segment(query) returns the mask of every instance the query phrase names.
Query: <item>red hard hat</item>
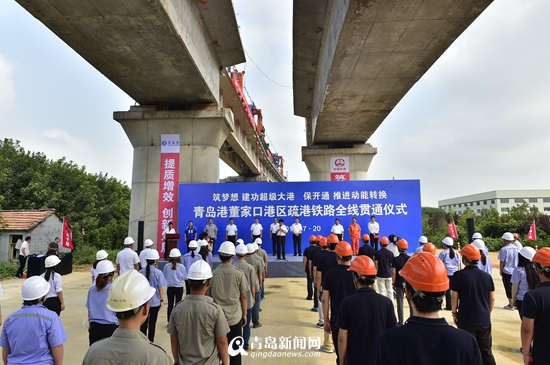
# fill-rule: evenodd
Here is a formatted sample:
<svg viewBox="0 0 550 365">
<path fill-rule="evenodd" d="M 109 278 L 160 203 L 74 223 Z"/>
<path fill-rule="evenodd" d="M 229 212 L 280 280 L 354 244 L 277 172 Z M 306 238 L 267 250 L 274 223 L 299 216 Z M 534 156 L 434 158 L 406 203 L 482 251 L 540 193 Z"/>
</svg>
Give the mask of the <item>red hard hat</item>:
<svg viewBox="0 0 550 365">
<path fill-rule="evenodd" d="M 550 268 L 550 248 L 545 247 L 538 250 L 535 254 L 531 260 L 531 261 L 539 264 L 545 267 Z"/>
<path fill-rule="evenodd" d="M 463 247 L 459 252 L 468 259 L 470 260 L 479 261 L 481 258 L 480 250 L 477 247 L 472 244 L 468 244 Z"/>
<path fill-rule="evenodd" d="M 380 238 L 380 243 L 383 244 L 387 244 L 385 245 L 389 244 L 389 239 L 385 236 L 384 236 Z"/>
<path fill-rule="evenodd" d="M 399 239 L 396 243 L 399 249 L 403 249 L 404 250 L 408 249 L 408 242 L 404 239 Z"/>
<path fill-rule="evenodd" d="M 432 292 L 445 292 L 449 287 L 449 279 L 447 276 L 447 271 L 442 261 L 430 253 L 423 252 L 415 254 L 408 260 L 403 268 L 398 273 L 414 288 L 421 291 Z"/>
<path fill-rule="evenodd" d="M 377 274 L 377 270 L 375 264 L 371 258 L 365 255 L 361 255 L 356 257 L 352 262 L 347 271 L 353 271 L 360 275 L 367 276 L 374 276 Z"/>
<path fill-rule="evenodd" d="M 335 249 L 335 253 L 339 256 L 341 257 L 352 256 L 353 252 L 351 246 L 348 242 L 344 241 L 340 241 L 337 245 Z"/>
<path fill-rule="evenodd" d="M 311 242 L 316 241 L 316 236 L 315 235 L 311 235 L 309 238 L 310 243 Z"/>
<path fill-rule="evenodd" d="M 430 253 L 434 255 L 436 254 L 436 246 L 431 243 L 426 243 L 423 247 L 423 252 L 427 252 Z"/>
<path fill-rule="evenodd" d="M 327 239 L 327 243 L 330 244 L 338 244 L 339 242 L 339 241 L 338 237 L 334 234 L 330 234 Z"/>
<path fill-rule="evenodd" d="M 321 235 L 317 235 L 315 241 L 320 242 L 320 240 L 324 237 Z"/>
<path fill-rule="evenodd" d="M 322 247 L 327 247 L 328 243 L 327 245 L 327 239 L 325 237 L 321 237 L 319 241 L 319 245 Z"/>
<path fill-rule="evenodd" d="M 364 241 L 369 241 L 370 239 L 369 235 L 367 234 L 363 234 L 362 239 Z"/>
</svg>

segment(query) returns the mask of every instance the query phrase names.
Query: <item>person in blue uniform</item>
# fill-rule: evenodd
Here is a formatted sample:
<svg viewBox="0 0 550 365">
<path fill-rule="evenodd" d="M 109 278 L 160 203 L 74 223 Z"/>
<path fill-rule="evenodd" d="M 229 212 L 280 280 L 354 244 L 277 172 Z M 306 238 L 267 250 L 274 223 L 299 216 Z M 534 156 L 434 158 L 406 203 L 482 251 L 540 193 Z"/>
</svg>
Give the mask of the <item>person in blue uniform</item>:
<svg viewBox="0 0 550 365">
<path fill-rule="evenodd" d="M 514 245 L 515 239 L 512 233 L 506 231 L 502 237 L 504 245 L 499 252 L 498 259 L 500 261 L 499 266 L 500 275 L 502 278 L 503 285 L 508 299 L 508 304 L 504 306 L 504 309 L 510 310 L 514 310 L 516 309 L 513 304 L 511 278 L 514 270 L 518 264 L 518 248 Z"/>
<path fill-rule="evenodd" d="M 65 308 L 64 298 L 62 290 L 62 282 L 61 275 L 57 271 L 57 266 L 61 261 L 58 257 L 54 255 L 55 256 L 48 256 L 45 261 L 45 265 L 46 271 L 40 275 L 50 284 L 50 291 L 48 292 L 46 301 L 44 302 L 44 306 L 49 309 L 55 312 L 59 317 L 61 310 L 62 312 Z"/>
<path fill-rule="evenodd" d="M 514 301 L 514 305 L 517 309 L 521 320 L 522 316 L 521 311 L 524 297 L 527 292 L 535 288 L 540 282 L 538 275 L 535 269 L 535 264 L 531 260 L 534 256 L 536 252 L 532 247 L 526 246 L 519 250 L 518 265 L 512 275 L 511 281 L 512 285 L 512 297 Z"/>
<path fill-rule="evenodd" d="M 95 284 L 91 286 L 88 292 L 86 304 L 88 311 L 88 317 L 89 325 L 88 329 L 89 335 L 89 343 L 90 347 L 95 342 L 101 339 L 110 337 L 119 326 L 119 322 L 114 312 L 107 308 L 107 303 L 108 293 L 114 276 L 115 268 L 112 262 L 108 260 L 102 260 L 97 265 L 95 270 L 96 276 Z"/>
<path fill-rule="evenodd" d="M 468 244 L 462 248 L 460 252 L 462 255 L 463 270 L 455 272 L 451 280 L 452 300 L 452 311 L 453 319 L 458 328 L 465 330 L 471 334 L 476 338 L 483 361 L 484 365 L 495 365 L 496 363 L 491 349 L 492 345 L 491 324 L 491 320 L 490 316 L 494 306 L 495 300 L 495 289 L 492 277 L 478 268 L 477 264 L 481 257 L 479 249 L 472 244 Z"/>
<path fill-rule="evenodd" d="M 404 324 L 404 320 L 403 299 L 405 292 L 405 281 L 399 274 L 399 272 L 404 266 L 410 257 L 407 253 L 408 246 L 408 242 L 404 239 L 399 239 L 396 244 L 399 249 L 399 256 L 392 258 L 392 285 L 396 295 L 398 318 L 398 325 L 400 326 Z"/>
<path fill-rule="evenodd" d="M 440 260 L 430 253 L 417 253 L 412 256 L 399 273 L 406 281 L 406 295 L 414 314 L 403 326 L 390 329 L 382 333 L 378 341 L 378 346 L 375 363 L 379 365 L 395 364 L 404 365 L 481 365 L 482 361 L 475 338 L 467 332 L 450 326 L 441 315 L 441 309 L 445 292 L 449 286 L 449 281 L 445 267 Z"/>
<path fill-rule="evenodd" d="M 163 273 L 157 267 L 157 263 L 160 257 L 158 251 L 153 248 L 146 257 L 147 262 L 147 266 L 139 272 L 144 275 L 149 282 L 150 286 L 156 290 L 150 301 L 149 317 L 141 326 L 141 331 L 145 336 L 146 334 L 151 342 L 154 342 L 157 318 L 163 302 L 163 289 L 167 284 Z"/>
<path fill-rule="evenodd" d="M 365 233 L 362 237 L 363 245 L 363 246 L 359 248 L 358 256 L 359 255 L 363 255 L 367 256 L 372 259 L 374 259 L 374 257 L 375 251 L 373 247 L 371 247 L 369 243 L 370 239 L 369 235 Z"/>
<path fill-rule="evenodd" d="M 358 256 L 351 264 L 348 270 L 353 273 L 353 283 L 357 290 L 356 293 L 342 300 L 336 325 L 339 329 L 338 342 L 338 351 L 340 359 L 340 364 L 355 365 L 368 365 L 375 364 L 378 339 L 382 332 L 397 325 L 394 310 L 390 300 L 382 295 L 376 293 L 372 287 L 376 279 L 377 270 L 372 259 L 367 256 Z"/>
<path fill-rule="evenodd" d="M 183 297 L 183 284 L 187 279 L 187 272 L 181 261 L 181 253 L 179 249 L 175 248 L 169 252 L 169 263 L 164 266 L 163 272 L 167 285 L 167 321 L 169 321 L 172 310 L 175 304 L 181 301 Z"/>
<path fill-rule="evenodd" d="M 550 337 L 550 312 L 548 309 L 550 305 L 550 248 L 542 248 L 537 251 L 532 260 L 535 264 L 536 271 L 540 279 L 540 283 L 534 289 L 527 292 L 524 297 L 522 309 L 522 320 L 521 331 L 522 349 L 524 364 L 529 365 L 549 364 L 550 355 L 550 346 L 548 346 L 548 340 Z"/>
<path fill-rule="evenodd" d="M 439 259 L 442 261 L 446 268 L 449 281 L 456 271 L 460 269 L 460 258 L 453 248 L 454 244 L 454 240 L 449 237 L 445 237 L 442 241 L 445 248 L 439 255 Z M 452 310 L 452 303 L 451 290 L 449 289 L 445 294 L 445 310 Z"/>
<path fill-rule="evenodd" d="M 323 290 L 323 308 L 325 321 L 324 324 L 324 329 L 326 333 L 331 333 L 335 351 L 337 364 L 339 363 L 338 340 L 339 329 L 336 325 L 342 300 L 356 293 L 356 289 L 353 283 L 353 272 L 349 271 L 353 250 L 350 244 L 345 241 L 340 241 L 335 249 L 338 265 L 334 268 L 328 271 L 324 276 L 322 284 Z"/>
<path fill-rule="evenodd" d="M 492 264 L 487 247 L 482 239 L 476 239 L 471 243 L 475 246 L 480 250 L 481 259 L 478 262 L 478 268 L 483 271 L 488 273 L 488 274 L 492 275 Z"/>
<path fill-rule="evenodd" d="M 197 240 L 198 238 L 198 231 L 196 227 L 194 226 L 193 221 L 189 221 L 188 224 L 188 225 L 184 231 L 184 234 L 187 245 L 188 244 L 193 240 Z"/>
<path fill-rule="evenodd" d="M 46 296 L 50 290 L 50 284 L 40 276 L 33 276 L 23 283 L 21 289 L 22 308 L 8 316 L 4 323 L 0 340 L 0 345 L 2 349 L 3 364 L 43 364 L 47 365 L 62 364 L 64 350 L 63 343 L 68 340 L 62 324 L 57 314 L 43 306 Z"/>
</svg>

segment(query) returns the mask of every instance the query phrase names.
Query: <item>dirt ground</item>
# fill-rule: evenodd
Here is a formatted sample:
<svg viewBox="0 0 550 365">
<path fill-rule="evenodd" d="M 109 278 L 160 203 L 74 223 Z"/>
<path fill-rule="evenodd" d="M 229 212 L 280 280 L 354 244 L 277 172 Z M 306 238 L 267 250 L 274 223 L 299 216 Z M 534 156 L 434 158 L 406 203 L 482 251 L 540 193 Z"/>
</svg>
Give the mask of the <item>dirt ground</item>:
<svg viewBox="0 0 550 365">
<path fill-rule="evenodd" d="M 264 326 L 252 330 L 251 343 L 257 336 L 256 347 L 261 343 L 264 348 L 253 351 L 243 359 L 243 364 L 272 364 L 276 362 L 282 364 L 335 364 L 335 355 L 308 349 L 309 344 L 314 345 L 317 338 L 323 339 L 322 330 L 315 327 L 319 314 L 310 311 L 312 301 L 306 301 L 306 280 L 298 278 L 274 278 L 266 280 L 266 298 L 262 303 L 261 322 Z M 80 364 L 88 347 L 87 326 L 87 312 L 85 305 L 87 292 L 91 284 L 88 267 L 76 268 L 73 273 L 62 277 L 66 308 L 60 315 L 69 340 L 65 345 L 64 364 Z M 507 365 L 521 363 L 522 358 L 518 351 L 520 344 L 520 320 L 517 311 L 509 311 L 502 308 L 507 302 L 497 268 L 496 252 L 491 254 L 497 298 L 492 317 L 493 350 L 497 364 Z M 4 319 L 22 305 L 19 297 L 22 280 L 10 279 L 1 282 L 4 295 L 0 299 Z M 164 307 L 159 314 L 155 341 L 170 352 L 169 336 L 166 332 L 166 311 Z M 451 311 L 443 311 L 442 315 L 451 323 Z M 266 349 L 264 344 L 274 342 L 271 349 Z M 404 313 L 409 313 L 406 307 Z"/>
</svg>

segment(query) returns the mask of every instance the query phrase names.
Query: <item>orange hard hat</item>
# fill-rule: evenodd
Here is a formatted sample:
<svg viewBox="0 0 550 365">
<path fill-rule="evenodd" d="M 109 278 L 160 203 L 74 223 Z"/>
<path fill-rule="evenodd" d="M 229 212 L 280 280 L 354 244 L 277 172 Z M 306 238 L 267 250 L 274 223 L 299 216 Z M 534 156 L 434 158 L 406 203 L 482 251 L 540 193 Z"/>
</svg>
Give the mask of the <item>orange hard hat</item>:
<svg viewBox="0 0 550 365">
<path fill-rule="evenodd" d="M 327 245 L 327 239 L 325 237 L 321 237 L 319 241 L 319 245 L 322 247 L 327 247 L 328 243 Z"/>
<path fill-rule="evenodd" d="M 338 237 L 334 234 L 330 234 L 327 239 L 327 243 L 330 244 L 338 244 L 339 242 L 339 241 Z"/>
<path fill-rule="evenodd" d="M 337 245 L 335 249 L 335 253 L 339 256 L 341 257 L 352 256 L 353 252 L 351 246 L 348 242 L 344 241 L 340 241 Z"/>
<path fill-rule="evenodd" d="M 364 241 L 369 241 L 370 239 L 369 235 L 367 234 L 363 234 L 362 239 Z"/>
<path fill-rule="evenodd" d="M 355 257 L 347 271 L 355 271 L 358 275 L 367 276 L 374 276 L 377 274 L 377 270 L 375 264 L 371 258 L 365 255 Z"/>
<path fill-rule="evenodd" d="M 381 244 L 385 244 L 385 245 L 389 244 L 389 239 L 385 236 L 384 236 L 380 238 L 380 242 Z"/>
<path fill-rule="evenodd" d="M 469 260 L 479 261 L 481 258 L 480 250 L 475 246 L 472 244 L 468 244 L 463 247 L 459 252 Z"/>
<path fill-rule="evenodd" d="M 423 252 L 415 254 L 408 260 L 403 268 L 399 272 L 400 276 L 404 278 L 411 286 L 417 290 L 429 292 L 443 292 L 449 289 L 449 279 L 447 276 L 447 271 L 442 261 L 430 253 Z"/>
<path fill-rule="evenodd" d="M 399 249 L 403 249 L 404 250 L 408 249 L 408 242 L 404 239 L 399 239 L 396 243 Z"/>
<path fill-rule="evenodd" d="M 513 233 L 513 237 L 517 240 L 519 239 L 519 235 L 517 233 Z"/>
<path fill-rule="evenodd" d="M 423 245 L 423 252 L 427 252 L 432 254 L 435 255 L 436 253 L 436 246 L 431 243 L 425 243 L 427 244 Z"/>
<path fill-rule="evenodd" d="M 538 250 L 535 254 L 531 260 L 531 261 L 539 264 L 547 268 L 550 268 L 550 248 L 546 247 Z"/>
<path fill-rule="evenodd" d="M 309 238 L 310 243 L 311 242 L 316 241 L 316 236 L 315 235 L 311 235 Z"/>
<path fill-rule="evenodd" d="M 315 241 L 320 242 L 320 240 L 324 237 L 321 235 L 317 235 Z"/>
</svg>

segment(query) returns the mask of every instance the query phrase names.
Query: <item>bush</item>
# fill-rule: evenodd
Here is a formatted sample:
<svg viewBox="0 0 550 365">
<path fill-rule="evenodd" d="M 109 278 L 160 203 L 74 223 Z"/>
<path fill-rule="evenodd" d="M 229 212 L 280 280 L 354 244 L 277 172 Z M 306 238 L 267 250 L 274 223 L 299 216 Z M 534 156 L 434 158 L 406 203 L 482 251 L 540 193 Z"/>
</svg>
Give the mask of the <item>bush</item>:
<svg viewBox="0 0 550 365">
<path fill-rule="evenodd" d="M 1 263 L 0 264 L 0 279 L 11 278 L 13 278 L 17 272 L 18 268 L 19 267 L 10 263 L 3 262 Z"/>
<path fill-rule="evenodd" d="M 90 265 L 94 263 L 96 259 L 96 254 L 99 249 L 92 246 L 87 246 L 81 245 L 73 250 L 73 265 Z M 116 259 L 116 255 L 121 250 L 105 250 L 109 253 L 108 259 L 114 263 Z"/>
</svg>

